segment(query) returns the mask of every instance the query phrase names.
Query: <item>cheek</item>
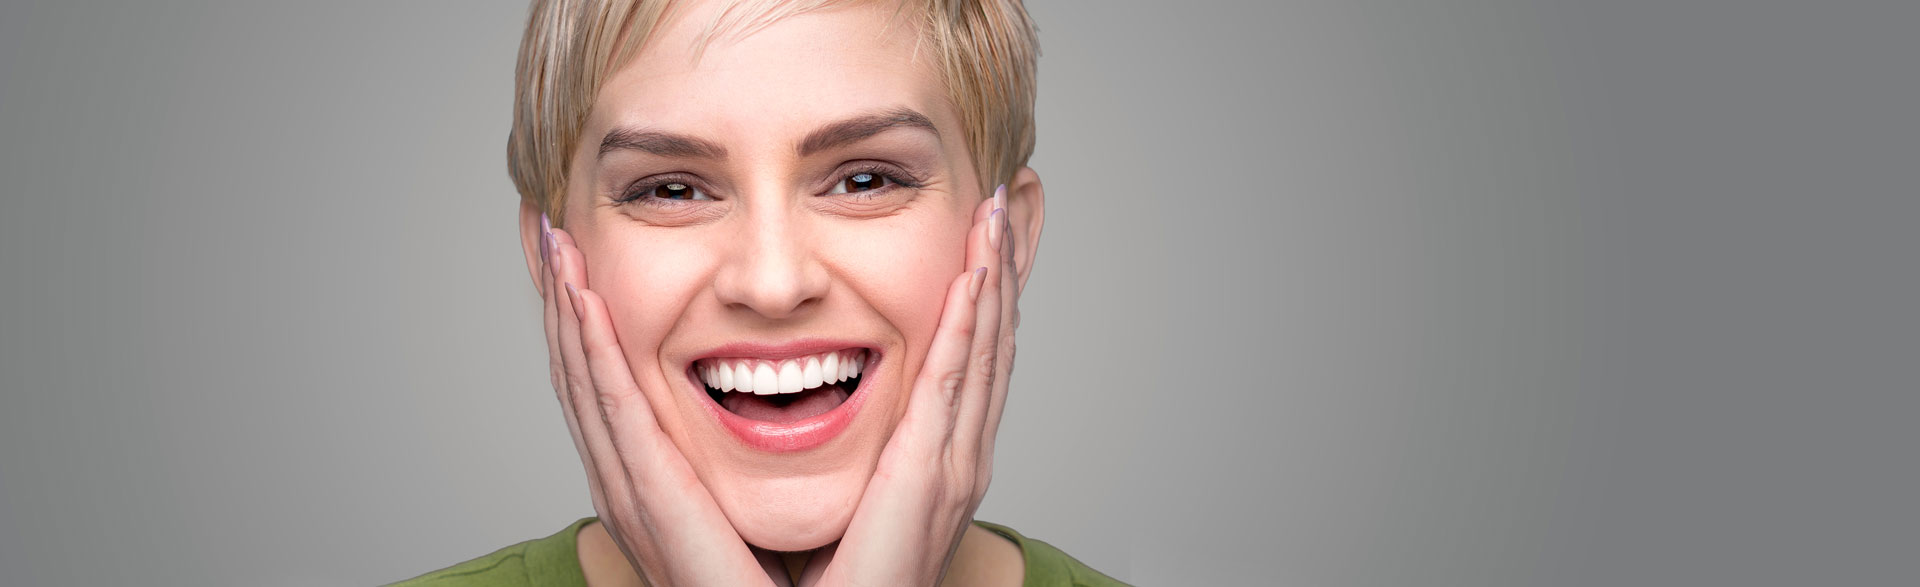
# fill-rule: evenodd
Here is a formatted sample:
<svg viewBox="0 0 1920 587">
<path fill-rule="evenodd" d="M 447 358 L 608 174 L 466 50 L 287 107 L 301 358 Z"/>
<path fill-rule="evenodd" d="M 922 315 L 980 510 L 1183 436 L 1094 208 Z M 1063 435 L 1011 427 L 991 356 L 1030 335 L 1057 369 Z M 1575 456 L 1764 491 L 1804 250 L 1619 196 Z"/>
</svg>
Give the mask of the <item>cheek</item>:
<svg viewBox="0 0 1920 587">
<path fill-rule="evenodd" d="M 864 301 L 895 327 L 917 355 L 931 338 L 944 303 L 947 287 L 963 270 L 968 225 L 964 217 L 954 218 L 931 218 L 923 222 L 897 223 L 875 223 L 838 230 L 826 258 L 833 259 L 833 267 Z"/>
<path fill-rule="evenodd" d="M 614 237 L 595 242 L 592 250 L 582 251 L 587 258 L 589 286 L 606 300 L 619 341 L 635 370 L 653 362 L 662 341 L 689 304 L 712 262 L 701 254 L 708 254 L 704 248 L 691 243 L 681 243 L 666 239 L 643 239 Z"/>
</svg>

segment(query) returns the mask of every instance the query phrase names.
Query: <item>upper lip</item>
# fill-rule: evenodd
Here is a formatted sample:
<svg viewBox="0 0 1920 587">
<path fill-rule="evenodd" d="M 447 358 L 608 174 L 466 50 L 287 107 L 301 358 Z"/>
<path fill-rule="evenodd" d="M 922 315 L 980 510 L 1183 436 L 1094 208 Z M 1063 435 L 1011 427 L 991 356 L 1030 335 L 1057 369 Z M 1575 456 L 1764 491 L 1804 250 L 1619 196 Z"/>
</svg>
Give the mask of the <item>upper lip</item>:
<svg viewBox="0 0 1920 587">
<path fill-rule="evenodd" d="M 780 342 L 744 341 L 725 344 L 697 353 L 689 362 L 715 358 L 742 358 L 775 361 L 852 348 L 868 349 L 870 352 L 877 351 L 877 347 L 870 343 L 840 339 L 816 338 L 806 338 Z"/>
</svg>

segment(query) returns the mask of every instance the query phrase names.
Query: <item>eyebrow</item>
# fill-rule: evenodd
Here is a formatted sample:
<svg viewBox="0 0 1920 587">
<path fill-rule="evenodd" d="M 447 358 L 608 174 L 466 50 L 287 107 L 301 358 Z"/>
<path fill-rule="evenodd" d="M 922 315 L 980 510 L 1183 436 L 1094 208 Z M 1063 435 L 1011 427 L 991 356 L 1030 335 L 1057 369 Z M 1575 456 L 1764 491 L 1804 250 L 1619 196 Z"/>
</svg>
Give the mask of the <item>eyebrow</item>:
<svg viewBox="0 0 1920 587">
<path fill-rule="evenodd" d="M 889 110 L 860 115 L 825 125 L 810 133 L 798 144 L 797 151 L 804 157 L 823 150 L 843 146 L 866 139 L 885 131 L 896 128 L 915 128 L 924 130 L 938 137 L 938 131 L 928 117 L 908 108 L 900 107 Z"/>
<path fill-rule="evenodd" d="M 796 147 L 800 155 L 807 156 L 821 151 L 854 143 L 895 128 L 915 128 L 924 130 L 938 137 L 939 133 L 929 118 L 909 108 L 899 108 L 859 115 L 825 125 L 809 133 Z M 640 151 L 664 157 L 724 159 L 728 156 L 724 147 L 697 137 L 642 128 L 616 128 L 609 131 L 601 141 L 598 155 L 602 158 L 614 151 L 631 150 Z"/>
<path fill-rule="evenodd" d="M 696 137 L 647 129 L 625 128 L 615 128 L 607 133 L 600 144 L 599 155 L 602 159 L 610 152 L 624 150 L 637 150 L 664 157 L 723 159 L 727 156 L 726 150 L 718 145 Z"/>
</svg>

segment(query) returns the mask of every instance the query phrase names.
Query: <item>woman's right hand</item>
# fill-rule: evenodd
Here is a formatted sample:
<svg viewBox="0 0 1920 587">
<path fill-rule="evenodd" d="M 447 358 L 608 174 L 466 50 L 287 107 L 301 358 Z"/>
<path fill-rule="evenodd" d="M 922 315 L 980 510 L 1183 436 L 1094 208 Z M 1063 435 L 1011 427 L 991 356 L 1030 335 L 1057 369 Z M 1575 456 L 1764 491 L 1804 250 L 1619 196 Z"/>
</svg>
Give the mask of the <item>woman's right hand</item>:
<svg viewBox="0 0 1920 587">
<path fill-rule="evenodd" d="M 783 563 L 772 553 L 757 554 L 739 536 L 684 457 L 659 426 L 647 398 L 636 383 L 617 340 L 604 300 L 587 288 L 584 262 L 569 233 L 551 228 L 543 214 L 542 294 L 552 382 L 587 475 L 594 508 L 603 526 L 634 567 L 651 585 L 790 585 Z"/>
</svg>

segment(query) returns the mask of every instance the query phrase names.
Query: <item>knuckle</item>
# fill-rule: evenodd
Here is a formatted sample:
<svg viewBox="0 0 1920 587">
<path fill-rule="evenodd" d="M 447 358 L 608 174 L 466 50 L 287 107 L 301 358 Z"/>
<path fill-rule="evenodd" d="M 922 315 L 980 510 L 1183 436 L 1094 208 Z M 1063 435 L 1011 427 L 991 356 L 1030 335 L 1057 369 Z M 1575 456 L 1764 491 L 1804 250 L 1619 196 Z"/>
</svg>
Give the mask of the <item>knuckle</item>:
<svg viewBox="0 0 1920 587">
<path fill-rule="evenodd" d="M 612 418 L 614 414 L 620 413 L 626 406 L 626 398 L 620 396 L 616 394 L 606 393 L 595 393 L 596 401 L 603 418 Z"/>
<path fill-rule="evenodd" d="M 987 347 L 976 352 L 971 364 L 975 370 L 977 375 L 985 378 L 990 382 L 995 373 L 995 367 L 998 359 L 996 347 Z"/>
<path fill-rule="evenodd" d="M 954 370 L 946 373 L 939 378 L 939 388 L 945 398 L 950 402 L 958 396 L 966 378 L 964 371 Z"/>
<path fill-rule="evenodd" d="M 582 391 L 591 391 L 593 387 L 590 381 L 580 374 L 573 372 L 568 372 L 563 375 L 566 388 L 577 395 Z"/>
</svg>

